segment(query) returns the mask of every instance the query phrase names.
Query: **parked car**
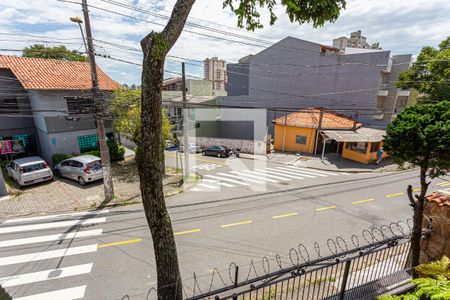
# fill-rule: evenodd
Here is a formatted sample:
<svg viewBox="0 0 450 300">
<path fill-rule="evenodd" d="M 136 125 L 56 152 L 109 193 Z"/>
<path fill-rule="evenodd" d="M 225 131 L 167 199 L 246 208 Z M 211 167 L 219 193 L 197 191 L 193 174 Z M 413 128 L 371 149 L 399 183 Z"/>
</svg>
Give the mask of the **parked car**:
<svg viewBox="0 0 450 300">
<path fill-rule="evenodd" d="M 103 177 L 101 161 L 99 157 L 92 155 L 83 155 L 64 160 L 55 166 L 55 172 L 58 177 L 64 177 L 70 179 L 75 180 L 82 186 L 89 182 L 91 182 L 102 179 Z"/>
<path fill-rule="evenodd" d="M 202 151 L 201 147 L 197 145 L 194 143 L 189 143 L 188 145 L 188 149 L 189 153 L 201 153 Z M 184 145 L 180 145 L 180 148 L 179 148 L 181 152 L 184 152 Z"/>
<path fill-rule="evenodd" d="M 165 143 L 166 150 L 171 151 L 179 150 L 179 145 L 172 143 L 174 142 L 170 140 L 166 140 Z"/>
<path fill-rule="evenodd" d="M 9 178 L 10 177 L 17 181 L 20 186 L 24 186 L 45 181 L 52 180 L 53 178 L 53 173 L 46 162 L 42 158 L 35 156 L 18 159 L 11 161 L 6 167 Z"/>
<path fill-rule="evenodd" d="M 202 153 L 204 155 L 220 157 L 228 157 L 232 154 L 232 150 L 226 146 L 220 145 L 218 146 L 211 146 L 203 150 Z"/>
</svg>

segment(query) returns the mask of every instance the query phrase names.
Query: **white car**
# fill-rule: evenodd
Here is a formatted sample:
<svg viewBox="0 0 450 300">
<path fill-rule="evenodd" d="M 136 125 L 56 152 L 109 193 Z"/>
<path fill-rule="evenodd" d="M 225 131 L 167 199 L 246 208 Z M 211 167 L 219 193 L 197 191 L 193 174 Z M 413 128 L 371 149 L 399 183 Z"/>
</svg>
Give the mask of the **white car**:
<svg viewBox="0 0 450 300">
<path fill-rule="evenodd" d="M 103 177 L 101 160 L 99 157 L 91 155 L 83 155 L 64 160 L 55 166 L 55 172 L 58 177 L 63 177 L 71 179 L 78 181 L 79 184 L 83 186 L 87 183 L 102 179 Z"/>
<path fill-rule="evenodd" d="M 194 143 L 189 143 L 188 146 L 188 152 L 191 153 L 201 153 L 202 151 L 201 147 L 197 145 Z M 184 145 L 180 145 L 180 152 L 184 152 Z"/>
<path fill-rule="evenodd" d="M 36 156 L 18 159 L 12 161 L 6 166 L 8 176 L 12 178 L 18 182 L 20 186 L 24 186 L 45 181 L 52 180 L 53 178 L 53 173 L 46 162 L 41 158 Z"/>
</svg>

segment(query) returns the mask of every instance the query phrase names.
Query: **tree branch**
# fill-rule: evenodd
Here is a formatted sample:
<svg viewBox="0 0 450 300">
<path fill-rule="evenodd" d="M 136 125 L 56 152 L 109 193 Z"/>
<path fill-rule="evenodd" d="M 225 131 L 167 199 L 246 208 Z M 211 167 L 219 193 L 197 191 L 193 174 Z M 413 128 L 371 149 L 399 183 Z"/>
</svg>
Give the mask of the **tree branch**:
<svg viewBox="0 0 450 300">
<path fill-rule="evenodd" d="M 413 196 L 412 191 L 412 185 L 408 185 L 407 190 L 407 192 L 408 198 L 410 202 L 410 207 L 411 205 L 414 209 L 416 205 L 416 203 Z"/>
</svg>

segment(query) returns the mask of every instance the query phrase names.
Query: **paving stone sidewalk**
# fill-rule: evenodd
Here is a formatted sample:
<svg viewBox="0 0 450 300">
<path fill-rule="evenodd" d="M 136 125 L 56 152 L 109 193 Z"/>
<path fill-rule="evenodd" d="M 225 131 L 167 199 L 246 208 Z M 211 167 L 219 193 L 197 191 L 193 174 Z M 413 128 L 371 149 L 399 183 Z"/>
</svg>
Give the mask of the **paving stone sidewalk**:
<svg viewBox="0 0 450 300">
<path fill-rule="evenodd" d="M 0 219 L 4 219 L 14 217 L 26 215 L 31 215 L 92 209 L 100 206 L 103 201 L 103 182 L 99 181 L 89 184 L 83 187 L 79 186 L 77 182 L 66 179 L 55 178 L 54 182 L 49 182 L 14 190 L 13 195 L 0 200 Z M 141 201 L 140 196 L 139 179 L 135 164 L 133 160 L 129 160 L 122 162 L 113 164 L 113 179 L 116 198 L 107 205 L 124 205 Z M 166 195 L 174 195 L 181 191 L 179 184 L 180 176 L 173 173 L 173 170 L 169 169 L 168 174 L 164 181 L 164 191 Z"/>
</svg>

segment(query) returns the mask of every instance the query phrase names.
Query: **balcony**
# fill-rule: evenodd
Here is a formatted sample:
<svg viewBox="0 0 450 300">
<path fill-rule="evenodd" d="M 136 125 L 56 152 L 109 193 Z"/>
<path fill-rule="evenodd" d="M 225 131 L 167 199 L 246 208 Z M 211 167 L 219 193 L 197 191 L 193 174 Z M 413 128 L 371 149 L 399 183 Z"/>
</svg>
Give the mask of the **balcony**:
<svg viewBox="0 0 450 300">
<path fill-rule="evenodd" d="M 398 89 L 397 92 L 397 96 L 402 96 L 409 97 L 410 95 L 410 90 L 400 89 Z"/>
<path fill-rule="evenodd" d="M 385 83 L 381 84 L 380 84 L 378 88 L 378 96 L 388 96 L 389 90 L 389 84 L 383 84 Z"/>
</svg>

